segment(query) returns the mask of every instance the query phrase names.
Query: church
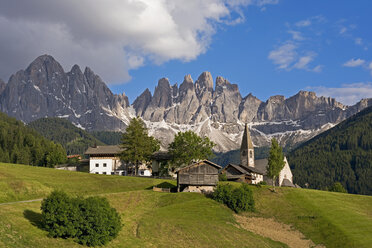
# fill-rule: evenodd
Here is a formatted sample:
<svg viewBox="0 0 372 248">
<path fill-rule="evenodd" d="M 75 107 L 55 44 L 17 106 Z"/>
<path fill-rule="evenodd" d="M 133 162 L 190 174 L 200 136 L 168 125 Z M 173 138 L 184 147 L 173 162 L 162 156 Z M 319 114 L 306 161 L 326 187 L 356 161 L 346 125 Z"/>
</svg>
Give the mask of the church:
<svg viewBox="0 0 372 248">
<path fill-rule="evenodd" d="M 220 173 L 225 173 L 228 181 L 246 182 L 252 184 L 257 184 L 263 181 L 272 186 L 272 180 L 267 177 L 267 172 L 268 160 L 266 159 L 255 160 L 254 152 L 254 148 L 253 144 L 247 124 L 246 123 L 245 127 L 240 150 L 240 165 L 228 164 Z M 293 178 L 292 173 L 286 158 L 284 158 L 285 164 L 279 175 L 278 179 L 275 183 L 276 186 L 280 186 L 295 187 L 293 183 Z"/>
</svg>

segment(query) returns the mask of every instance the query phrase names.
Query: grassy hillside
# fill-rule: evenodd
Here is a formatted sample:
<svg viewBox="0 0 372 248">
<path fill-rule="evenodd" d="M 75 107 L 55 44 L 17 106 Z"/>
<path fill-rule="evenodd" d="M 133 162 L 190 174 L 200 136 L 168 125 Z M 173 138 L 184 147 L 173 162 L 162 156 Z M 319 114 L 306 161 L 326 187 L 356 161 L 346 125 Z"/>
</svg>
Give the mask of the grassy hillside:
<svg viewBox="0 0 372 248">
<path fill-rule="evenodd" d="M 67 154 L 83 154 L 89 146 L 98 145 L 104 145 L 104 143 L 96 138 L 92 135 L 86 131 L 73 125 L 72 123 L 65 119 L 61 118 L 42 118 L 29 123 L 28 126 L 32 128 L 38 132 L 46 138 L 62 145 L 66 150 Z"/>
<path fill-rule="evenodd" d="M 145 178 L 97 175 L 18 165 L 0 164 L 0 182 L 1 202 L 44 197 L 54 188 L 63 189 L 70 193 L 83 195 L 104 194 L 121 215 L 124 224 L 123 229 L 115 240 L 109 243 L 107 247 L 286 247 L 285 245 L 250 232 L 239 226 L 232 211 L 224 206 L 202 195 L 194 193 L 160 193 L 149 190 L 151 186 L 164 181 Z M 277 193 L 270 192 L 269 187 L 258 188 L 252 185 L 256 202 L 257 213 L 247 213 L 240 215 L 248 220 L 253 217 L 273 218 L 278 221 L 291 225 L 318 244 L 322 244 L 328 247 L 372 247 L 372 213 L 370 208 L 372 204 L 372 197 L 303 189 L 280 188 Z M 70 240 L 47 238 L 47 232 L 40 229 L 40 201 L 35 202 L 18 203 L 7 205 L 0 205 L 0 247 L 83 247 Z"/>
<path fill-rule="evenodd" d="M 319 135 L 300 146 L 291 152 L 287 158 L 292 169 L 294 180 L 297 184 L 304 186 L 307 182 L 311 188 L 324 189 L 329 188 L 335 182 L 341 182 L 344 187 L 351 193 L 364 194 L 372 195 L 372 107 L 369 107 L 339 124 L 333 128 Z"/>
</svg>

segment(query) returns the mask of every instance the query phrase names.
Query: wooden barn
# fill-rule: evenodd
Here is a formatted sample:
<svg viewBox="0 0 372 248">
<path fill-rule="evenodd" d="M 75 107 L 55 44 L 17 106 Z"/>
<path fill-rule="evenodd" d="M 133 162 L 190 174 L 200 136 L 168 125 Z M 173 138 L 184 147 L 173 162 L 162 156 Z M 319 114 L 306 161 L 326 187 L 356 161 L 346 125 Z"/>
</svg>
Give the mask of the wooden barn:
<svg viewBox="0 0 372 248">
<path fill-rule="evenodd" d="M 209 192 L 213 191 L 218 182 L 218 177 L 219 171 L 222 167 L 214 163 L 207 160 L 201 161 L 182 168 L 176 172 L 177 176 L 177 188 L 178 192 L 182 191 L 187 192 Z"/>
</svg>

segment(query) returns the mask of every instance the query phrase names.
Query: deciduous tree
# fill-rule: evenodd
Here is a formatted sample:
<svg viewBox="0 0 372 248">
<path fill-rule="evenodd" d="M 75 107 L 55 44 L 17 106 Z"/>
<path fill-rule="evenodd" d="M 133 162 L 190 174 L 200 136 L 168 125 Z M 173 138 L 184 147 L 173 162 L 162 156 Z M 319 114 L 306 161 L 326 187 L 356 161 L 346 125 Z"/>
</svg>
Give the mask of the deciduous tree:
<svg viewBox="0 0 372 248">
<path fill-rule="evenodd" d="M 271 146 L 269 154 L 267 172 L 267 176 L 272 179 L 274 188 L 274 192 L 275 190 L 275 184 L 276 180 L 279 175 L 280 172 L 283 168 L 285 164 L 284 157 L 282 150 L 282 147 L 280 146 L 275 138 L 274 137 L 271 141 Z"/>
<path fill-rule="evenodd" d="M 213 154 L 212 148 L 216 145 L 207 137 L 203 137 L 198 136 L 195 132 L 191 131 L 187 131 L 185 132 L 180 132 L 175 135 L 174 141 L 170 144 L 168 148 L 169 152 L 172 157 L 172 164 L 173 168 L 177 168 L 191 163 L 198 160 L 206 159 Z"/>
</svg>

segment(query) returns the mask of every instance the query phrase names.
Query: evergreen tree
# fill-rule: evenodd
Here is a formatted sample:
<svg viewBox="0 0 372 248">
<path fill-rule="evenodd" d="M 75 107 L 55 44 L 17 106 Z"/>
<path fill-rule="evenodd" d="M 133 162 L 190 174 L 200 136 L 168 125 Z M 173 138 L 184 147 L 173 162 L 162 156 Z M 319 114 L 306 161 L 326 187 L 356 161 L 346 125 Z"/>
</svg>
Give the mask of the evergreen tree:
<svg viewBox="0 0 372 248">
<path fill-rule="evenodd" d="M 284 157 L 281 146 L 280 146 L 275 138 L 274 137 L 271 141 L 271 146 L 269 154 L 267 172 L 267 176 L 272 179 L 274 188 L 274 192 L 275 190 L 275 184 L 276 180 L 279 175 L 280 172 L 283 168 L 285 164 L 284 159 Z"/>
<path fill-rule="evenodd" d="M 199 136 L 193 131 L 188 131 L 184 132 L 179 132 L 175 136 L 174 141 L 170 144 L 168 148 L 169 152 L 172 157 L 172 164 L 174 168 L 178 168 L 184 165 L 188 165 L 194 161 L 205 159 L 213 155 L 212 148 L 216 145 L 212 141 L 211 142 L 207 136 L 203 138 Z"/>
<path fill-rule="evenodd" d="M 138 167 L 140 163 L 150 161 L 152 154 L 160 149 L 159 141 L 153 137 L 148 135 L 148 131 L 146 127 L 144 122 L 138 117 L 132 119 L 129 124 L 125 132 L 122 137 L 122 142 L 121 147 L 123 148 L 123 152 L 121 154 L 121 159 L 125 161 L 130 163 L 135 164 L 135 175 L 139 174 L 138 173 Z"/>
</svg>

